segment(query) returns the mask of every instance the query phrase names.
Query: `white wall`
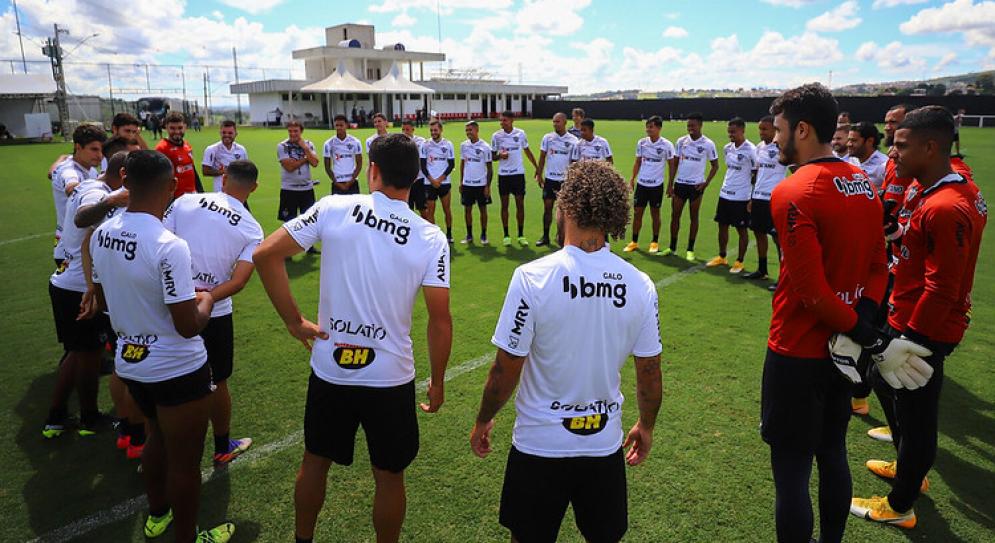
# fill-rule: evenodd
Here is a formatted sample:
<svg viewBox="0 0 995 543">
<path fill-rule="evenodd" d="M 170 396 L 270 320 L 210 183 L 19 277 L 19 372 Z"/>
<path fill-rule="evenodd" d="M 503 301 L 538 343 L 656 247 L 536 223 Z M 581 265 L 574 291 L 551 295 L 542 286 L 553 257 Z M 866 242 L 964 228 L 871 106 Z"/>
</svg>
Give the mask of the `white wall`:
<svg viewBox="0 0 995 543">
<path fill-rule="evenodd" d="M 36 99 L 4 99 L 0 101 L 0 124 L 4 124 L 11 133 L 18 137 L 25 137 L 26 133 L 24 114 L 28 113 L 45 112 L 35 107 L 36 103 Z"/>
<path fill-rule="evenodd" d="M 290 119 L 292 114 L 302 122 L 306 120 L 306 113 L 311 113 L 313 119 L 322 122 L 321 96 L 312 101 L 302 101 L 298 93 L 294 94 L 293 105 L 282 99 L 282 93 L 259 93 L 249 95 L 250 115 L 249 120 L 250 124 L 264 124 L 268 119 L 268 113 L 278 108 L 283 112 L 282 122 L 286 123 Z"/>
</svg>

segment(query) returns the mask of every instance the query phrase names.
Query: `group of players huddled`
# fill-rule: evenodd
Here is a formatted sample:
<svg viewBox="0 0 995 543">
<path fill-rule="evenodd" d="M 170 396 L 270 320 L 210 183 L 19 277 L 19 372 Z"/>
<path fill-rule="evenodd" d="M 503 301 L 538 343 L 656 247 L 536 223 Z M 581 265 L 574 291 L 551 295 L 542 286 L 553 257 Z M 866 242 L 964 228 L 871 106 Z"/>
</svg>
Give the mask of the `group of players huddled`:
<svg viewBox="0 0 995 543">
<path fill-rule="evenodd" d="M 372 517 L 378 541 L 398 541 L 406 511 L 404 473 L 419 449 L 410 320 L 420 290 L 428 311 L 429 383 L 424 412 L 440 409 L 453 337 L 449 295 L 452 216 L 450 201 L 457 154 L 438 120 L 430 121 L 430 140 L 416 136 L 410 122 L 391 135 L 384 115 L 372 115 L 377 132 L 361 144 L 342 115 L 321 150 L 332 194 L 315 202 L 317 150 L 297 121 L 287 123 L 288 137 L 277 145 L 281 186 L 278 217 L 285 224 L 267 237 L 249 210 L 248 197 L 258 186 L 258 171 L 237 139 L 235 122 L 221 123 L 221 140 L 205 149 L 200 172 L 213 180 L 213 191 L 204 193 L 180 113 L 165 117 L 166 138 L 148 150 L 135 117 L 119 113 L 108 139 L 103 129 L 83 124 L 73 133 L 74 151 L 50 168 L 57 218 L 55 265 L 49 288 L 59 340 L 65 347 L 43 436 L 54 439 L 68 428 L 68 398 L 76 390 L 80 404 L 79 435 L 94 435 L 110 421 L 96 406 L 103 352 L 113 348 L 116 362 L 110 382 L 120 449 L 141 463 L 149 505 L 144 535 L 158 538 L 172 525 L 176 541 L 226 542 L 235 531 L 231 522 L 201 532 L 197 527 L 201 455 L 209 421 L 214 433 L 214 466 L 221 469 L 251 447 L 251 438 L 231 439 L 232 300 L 256 270 L 287 331 L 311 352 L 305 423 L 305 450 L 294 493 L 296 542 L 312 542 L 331 464 L 351 465 L 358 428 L 364 429 L 376 486 Z M 916 524 L 913 502 L 928 486 L 926 475 L 935 460 L 938 404 L 944 363 L 967 329 L 972 282 L 988 208 L 962 159 L 950 156 L 956 121 L 944 108 L 896 106 L 885 115 L 885 156 L 874 123 L 849 123 L 826 88 L 813 83 L 785 92 L 758 123 L 761 143 L 746 141 L 744 119 L 732 118 L 722 155 L 727 165 L 716 211 L 720 253 L 704 266 L 726 266 L 730 225 L 739 236 L 731 273 L 743 273 L 750 229 L 757 236 L 758 268 L 744 278 L 767 279 L 768 236 L 776 243 L 781 261 L 761 390 L 761 435 L 771 448 L 778 542 L 809 542 L 814 529 L 808 479 L 815 459 L 820 472 L 820 542 L 840 542 L 847 514 L 909 528 Z M 463 244 L 487 243 L 487 212 L 496 162 L 504 245 L 512 245 L 508 211 L 515 196 L 518 245 L 529 245 L 524 233 L 525 157 L 532 163 L 544 202 L 543 233 L 536 245 L 548 245 L 555 216 L 560 250 L 521 266 L 514 272 L 492 341 L 497 348 L 469 443 L 480 458 L 490 454 L 494 417 L 518 387 L 515 425 L 501 499 L 500 520 L 517 542 L 555 541 L 567 506 L 573 504 L 579 529 L 588 541 L 619 541 L 628 527 L 625 464 L 638 465 L 649 455 L 662 394 L 657 289 L 649 277 L 610 251 L 607 241 L 632 234 L 623 252 L 638 251 L 643 211 L 649 206 L 652 224 L 651 254 L 674 255 L 685 204 L 691 219 L 685 259 L 692 261 L 702 195 L 718 171 L 719 149 L 702 131 L 702 116 L 687 116 L 687 133 L 674 144 L 661 136 L 662 118 L 649 117 L 628 183 L 613 168 L 611 146 L 578 108 L 569 129 L 566 113 L 556 113 L 536 159 L 510 112 L 487 144 L 472 120 L 464 125 L 458 187 L 467 225 Z M 889 427 L 872 430 L 871 436 L 895 442 L 897 462 L 868 461 L 869 470 L 896 483 L 888 497 L 853 498 L 844 438 L 851 411 L 865 414 L 872 388 L 885 410 Z M 285 261 L 322 245 L 317 321 L 306 319 L 291 292 Z M 621 425 L 620 370 L 630 355 L 635 358 L 638 421 L 626 434 Z M 665 197 L 673 200 L 669 247 L 659 250 L 660 211 Z M 446 233 L 433 224 L 439 201 L 445 217 Z M 480 213 L 479 239 L 474 237 L 472 208 Z M 365 157 L 367 195 L 359 190 Z M 374 269 L 349 265 L 356 261 L 375 262 Z"/>
</svg>

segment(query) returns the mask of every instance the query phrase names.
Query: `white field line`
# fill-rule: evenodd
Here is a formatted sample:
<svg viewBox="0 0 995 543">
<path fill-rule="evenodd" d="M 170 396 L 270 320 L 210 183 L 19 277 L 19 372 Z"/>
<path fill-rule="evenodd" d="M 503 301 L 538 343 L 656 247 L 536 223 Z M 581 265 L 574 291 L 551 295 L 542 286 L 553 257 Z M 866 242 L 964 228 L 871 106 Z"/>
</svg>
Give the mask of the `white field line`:
<svg viewBox="0 0 995 543">
<path fill-rule="evenodd" d="M 146 508 L 147 502 L 144 494 L 123 501 L 107 509 L 102 510 L 30 540 L 29 543 L 64 543 L 104 526 L 127 518 Z M 280 439 L 251 449 L 227 467 L 226 473 L 244 466 L 251 465 L 270 456 L 297 445 L 303 441 L 303 430 L 297 430 Z M 494 359 L 494 354 L 486 354 L 447 369 L 445 380 L 449 381 L 489 363 Z M 706 269 L 705 263 L 701 263 L 658 280 L 655 284 L 657 289 L 662 289 Z M 202 482 L 208 482 L 216 473 L 213 468 L 205 468 L 202 472 Z M 428 378 L 416 384 L 416 391 L 424 392 L 428 385 Z M 217 472 L 224 476 L 226 472 Z"/>
<path fill-rule="evenodd" d="M 0 240 L 0 246 L 4 246 L 10 244 L 31 240 L 47 236 L 54 236 L 54 234 L 50 232 L 36 234 L 15 238 L 4 240 Z"/>
</svg>

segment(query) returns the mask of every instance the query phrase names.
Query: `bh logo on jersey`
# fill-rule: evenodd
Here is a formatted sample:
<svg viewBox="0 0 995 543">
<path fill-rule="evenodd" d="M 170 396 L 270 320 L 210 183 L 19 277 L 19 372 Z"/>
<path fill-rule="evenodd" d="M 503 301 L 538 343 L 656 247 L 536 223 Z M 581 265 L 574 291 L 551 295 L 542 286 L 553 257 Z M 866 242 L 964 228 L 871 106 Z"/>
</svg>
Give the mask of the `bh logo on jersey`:
<svg viewBox="0 0 995 543">
<path fill-rule="evenodd" d="M 565 429 L 574 434 L 584 436 L 596 434 L 603 430 L 608 423 L 609 415 L 601 413 L 575 417 L 566 418 L 562 419 L 562 424 Z"/>
<path fill-rule="evenodd" d="M 613 306 L 620 308 L 625 306 L 627 286 L 625 283 L 613 283 L 608 281 L 622 281 L 622 274 L 605 272 L 602 277 L 607 281 L 591 282 L 581 275 L 577 284 L 572 282 L 569 276 L 563 276 L 563 292 L 569 295 L 571 299 L 576 299 L 579 295 L 580 299 L 591 298 L 605 298 L 612 299 Z"/>
<path fill-rule="evenodd" d="M 150 350 L 150 346 L 134 343 L 123 343 L 120 348 L 122 360 L 129 363 L 138 363 L 143 361 L 149 356 Z"/>
<path fill-rule="evenodd" d="M 861 174 L 856 172 L 851 180 L 845 177 L 834 177 L 833 181 L 838 191 L 848 197 L 858 195 L 863 195 L 872 200 L 876 198 L 876 194 L 868 178 Z"/>
<path fill-rule="evenodd" d="M 333 358 L 338 365 L 343 369 L 354 370 L 363 369 L 373 363 L 375 359 L 375 352 L 372 348 L 355 346 L 343 344 L 336 344 L 336 348 L 333 352 Z"/>
</svg>

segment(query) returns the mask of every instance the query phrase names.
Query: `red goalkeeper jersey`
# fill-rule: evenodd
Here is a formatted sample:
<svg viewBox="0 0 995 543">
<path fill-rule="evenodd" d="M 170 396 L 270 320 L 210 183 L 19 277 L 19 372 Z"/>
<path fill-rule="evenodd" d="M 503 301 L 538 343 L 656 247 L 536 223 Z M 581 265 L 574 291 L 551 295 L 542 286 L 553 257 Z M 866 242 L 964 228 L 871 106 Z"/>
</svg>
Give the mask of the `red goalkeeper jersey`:
<svg viewBox="0 0 995 543">
<path fill-rule="evenodd" d="M 869 179 L 859 167 L 835 158 L 826 158 L 807 163 L 778 185 L 772 196 L 772 215 L 782 248 L 782 265 L 778 285 L 773 301 L 773 312 L 768 346 L 781 355 L 803 358 L 828 358 L 827 342 L 832 333 L 850 330 L 856 324 L 857 316 L 854 307 L 861 296 L 882 302 L 887 282 L 887 270 L 882 217 L 882 205 Z"/>
<path fill-rule="evenodd" d="M 885 166 L 884 189 L 884 193 L 883 197 L 885 202 L 894 201 L 892 212 L 896 216 L 903 206 L 906 192 L 909 186 L 914 180 L 914 178 L 901 178 L 897 176 L 897 170 L 893 159 L 889 158 Z"/>
<path fill-rule="evenodd" d="M 196 192 L 196 178 L 195 165 L 192 148 L 185 140 L 181 146 L 175 145 L 167 139 L 163 139 L 156 145 L 155 150 L 160 152 L 166 155 L 172 163 L 174 167 L 174 174 L 178 181 L 176 189 L 174 193 L 174 197 L 178 197 L 184 194 Z"/>
</svg>

